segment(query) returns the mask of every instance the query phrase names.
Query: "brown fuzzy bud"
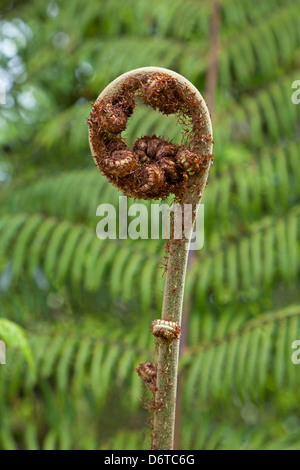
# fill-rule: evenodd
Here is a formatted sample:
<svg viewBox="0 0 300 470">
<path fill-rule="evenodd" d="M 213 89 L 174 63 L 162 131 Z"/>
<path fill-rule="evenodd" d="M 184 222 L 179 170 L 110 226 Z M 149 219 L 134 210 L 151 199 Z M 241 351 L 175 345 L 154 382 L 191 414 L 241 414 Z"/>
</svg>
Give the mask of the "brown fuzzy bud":
<svg viewBox="0 0 300 470">
<path fill-rule="evenodd" d="M 179 339 L 181 335 L 181 329 L 179 325 L 175 322 L 160 319 L 152 322 L 152 329 L 151 329 L 154 336 L 161 340 L 162 342 L 169 343 Z"/>
<path fill-rule="evenodd" d="M 151 159 L 148 157 L 147 152 L 147 145 L 148 139 L 146 138 L 138 138 L 134 144 L 133 149 L 133 150 L 138 157 L 140 163 L 151 163 Z"/>
<path fill-rule="evenodd" d="M 153 163 L 142 168 L 135 174 L 138 188 L 138 192 L 142 194 L 147 193 L 153 194 L 154 197 L 158 192 L 159 188 L 163 185 L 165 181 L 163 172 L 157 164 Z"/>
<path fill-rule="evenodd" d="M 146 105 L 150 105 L 153 109 L 157 109 L 164 114 L 172 114 L 177 113 L 182 105 L 182 98 L 178 90 L 177 84 L 175 79 L 167 75 L 158 73 L 152 75 L 147 81 L 142 88 L 141 93 L 143 101 Z"/>
<path fill-rule="evenodd" d="M 128 118 L 132 115 L 136 105 L 135 99 L 131 96 L 130 95 L 120 94 L 121 95 L 117 95 L 112 98 L 112 104 L 122 109 L 122 110 Z"/>
<path fill-rule="evenodd" d="M 144 138 L 142 137 L 137 139 L 134 144 L 133 150 L 140 150 L 145 152 L 147 151 L 148 139 L 149 138 Z"/>
<path fill-rule="evenodd" d="M 103 104 L 100 106 L 95 105 L 95 112 L 97 116 L 99 124 L 104 131 L 116 134 L 120 133 L 126 129 L 127 122 L 127 118 L 123 110 L 118 107 L 108 103 L 109 104 Z"/>
<path fill-rule="evenodd" d="M 182 199 L 189 188 L 189 178 L 202 173 L 211 162 L 211 155 L 199 155 L 190 149 L 202 148 L 206 142 L 204 139 L 212 139 L 201 134 L 202 130 L 201 124 L 203 116 L 194 116 L 194 111 L 198 105 L 196 95 L 188 90 L 173 77 L 167 73 L 150 73 L 142 76 L 130 77 L 123 81 L 117 92 L 93 104 L 91 114 L 88 120 L 90 143 L 94 160 L 99 169 L 109 181 L 126 195 L 135 198 L 148 200 L 153 199 L 165 198 L 174 193 L 177 199 Z M 189 147 L 186 149 L 156 135 L 140 137 L 136 140 L 131 151 L 125 139 L 120 135 L 126 128 L 128 118 L 132 113 L 139 98 L 143 100 L 145 104 L 166 114 L 177 113 L 179 122 L 189 125 L 191 117 L 193 122 L 191 132 L 185 133 L 184 140 Z M 196 183 L 192 177 L 192 184 Z"/>
<path fill-rule="evenodd" d="M 179 166 L 184 170 L 191 176 L 200 173 L 203 167 L 203 160 L 202 156 L 192 151 L 187 149 L 182 149 L 184 150 L 180 150 L 176 156 L 176 160 Z"/>
<path fill-rule="evenodd" d="M 120 138 L 110 138 L 112 139 L 106 140 L 104 139 L 105 148 L 110 154 L 116 150 L 128 150 L 126 145 L 124 141 Z"/>
<path fill-rule="evenodd" d="M 154 137 L 151 138 L 150 137 L 148 143 L 147 148 L 147 152 L 148 156 L 154 159 L 156 157 L 159 146 L 160 148 L 161 143 L 161 139 Z"/>
<path fill-rule="evenodd" d="M 157 159 L 160 159 L 164 157 L 174 156 L 177 154 L 178 150 L 178 146 L 171 144 L 164 144 L 162 145 L 161 145 L 157 152 Z"/>
<path fill-rule="evenodd" d="M 156 390 L 157 368 L 156 364 L 155 363 L 151 361 L 147 361 L 147 362 L 140 364 L 138 368 L 136 370 L 138 374 L 143 381 L 149 388 L 152 392 L 153 393 L 155 394 Z"/>
<path fill-rule="evenodd" d="M 170 157 L 164 157 L 158 161 L 159 165 L 165 175 L 166 181 L 172 184 L 174 184 L 179 178 L 179 171 L 178 166 L 174 159 Z"/>
<path fill-rule="evenodd" d="M 118 177 L 122 177 L 126 175 L 130 174 L 135 167 L 137 163 L 137 157 L 132 151 L 128 150 L 115 150 L 111 155 L 107 157 L 103 160 L 103 164 L 105 168 L 105 170 Z"/>
</svg>

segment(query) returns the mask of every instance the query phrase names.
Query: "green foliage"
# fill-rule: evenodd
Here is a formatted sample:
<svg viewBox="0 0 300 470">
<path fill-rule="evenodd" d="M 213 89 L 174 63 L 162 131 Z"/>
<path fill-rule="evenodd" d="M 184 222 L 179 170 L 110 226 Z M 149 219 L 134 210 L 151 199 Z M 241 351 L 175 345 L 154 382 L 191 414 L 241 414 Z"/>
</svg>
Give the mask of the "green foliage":
<svg viewBox="0 0 300 470">
<path fill-rule="evenodd" d="M 33 372 L 34 370 L 34 363 L 31 350 L 24 331 L 21 327 L 10 321 L 2 318 L 0 318 L 0 336 L 1 340 L 5 343 L 6 347 L 11 347 L 19 349 L 25 358 L 30 368 L 30 371 Z"/>
<path fill-rule="evenodd" d="M 154 355 L 150 326 L 159 315 L 162 301 L 164 251 L 161 240 L 98 240 L 95 231 L 100 218 L 95 215 L 98 204 L 111 203 L 118 209 L 119 192 L 98 173 L 89 152 L 86 120 L 91 109 L 89 104 L 112 79 L 131 69 L 152 64 L 173 69 L 187 77 L 205 96 L 211 12 L 211 1 L 153 0 L 48 2 L 3 0 L 4 19 L 0 20 L 0 45 L 5 41 L 7 52 L 0 56 L 0 73 L 10 85 L 6 105 L 0 105 L 0 201 L 0 336 L 7 344 L 7 364 L 0 367 L 0 449 L 149 449 L 146 411 L 141 406 L 147 395 L 134 369 Z M 300 338 L 299 258 L 300 246 L 300 174 L 299 107 L 291 103 L 292 82 L 300 78 L 299 0 L 263 0 L 254 5 L 252 0 L 222 0 L 218 85 L 214 121 L 215 159 L 205 196 L 205 242 L 188 271 L 185 302 L 191 305 L 187 328 L 187 342 L 180 364 L 182 385 L 180 443 L 181 449 L 299 449 L 298 367 L 291 362 L 292 342 Z M 181 129 L 172 116 L 167 118 L 139 104 L 125 134 L 130 143 L 139 135 L 158 133 L 180 143 Z M 150 209 L 150 202 L 140 202 Z"/>
</svg>

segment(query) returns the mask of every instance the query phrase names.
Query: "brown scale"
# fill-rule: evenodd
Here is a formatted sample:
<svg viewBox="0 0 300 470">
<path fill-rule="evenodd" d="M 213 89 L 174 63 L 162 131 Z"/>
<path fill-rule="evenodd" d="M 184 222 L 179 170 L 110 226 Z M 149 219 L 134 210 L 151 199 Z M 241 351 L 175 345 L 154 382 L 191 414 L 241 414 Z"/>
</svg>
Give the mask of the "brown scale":
<svg viewBox="0 0 300 470">
<path fill-rule="evenodd" d="M 120 178 L 131 173 L 136 166 L 138 160 L 136 156 L 133 151 L 127 150 L 114 150 L 111 154 L 107 154 L 107 155 L 103 160 L 103 167 L 105 170 L 113 175 L 120 177 Z"/>
<path fill-rule="evenodd" d="M 126 143 L 121 138 L 117 138 L 115 137 L 107 139 L 105 135 L 102 140 L 106 151 L 110 153 L 111 153 L 117 150 L 129 150 L 127 147 Z"/>
<path fill-rule="evenodd" d="M 189 175 L 194 175 L 198 174 L 202 171 L 203 167 L 204 161 L 202 156 L 188 149 L 183 149 L 178 152 L 176 156 L 176 160 L 179 166 Z"/>
<path fill-rule="evenodd" d="M 131 96 L 126 95 L 125 92 L 113 96 L 111 100 L 113 105 L 122 109 L 122 110 L 128 118 L 129 117 L 133 114 L 134 109 L 136 105 L 136 103 L 133 97 Z"/>
<path fill-rule="evenodd" d="M 165 343 L 171 343 L 174 341 L 179 339 L 181 335 L 181 329 L 179 325 L 177 323 L 164 320 L 160 319 L 161 320 L 156 320 L 152 322 L 152 326 L 151 331 L 153 335 L 161 341 Z"/>
<path fill-rule="evenodd" d="M 155 363 L 151 361 L 147 361 L 144 363 L 140 364 L 138 368 L 136 370 L 138 374 L 153 394 L 155 394 L 157 389 L 156 386 L 157 372 L 157 368 L 156 363 Z"/>
<path fill-rule="evenodd" d="M 135 178 L 136 186 L 137 190 L 137 194 L 146 194 L 151 195 L 154 197 L 160 194 L 160 188 L 164 185 L 165 181 L 164 174 L 163 172 L 157 163 L 153 163 L 144 166 L 137 171 L 134 176 Z"/>
<path fill-rule="evenodd" d="M 178 168 L 178 166 L 174 159 L 170 157 L 163 157 L 158 162 L 161 169 L 164 173 L 167 183 L 174 185 L 179 182 L 181 178 L 181 174 Z"/>
<path fill-rule="evenodd" d="M 162 73 L 157 73 L 151 75 L 142 88 L 141 92 L 141 96 L 144 103 L 153 107 L 153 109 L 157 109 L 164 114 L 168 115 L 177 113 L 182 106 L 184 102 L 176 81 L 174 78 Z"/>
<path fill-rule="evenodd" d="M 138 157 L 140 163 L 149 163 L 151 162 L 151 158 L 148 156 L 147 151 L 148 142 L 148 138 L 138 138 L 134 144 L 133 149 L 133 150 Z"/>
<path fill-rule="evenodd" d="M 147 147 L 147 153 L 150 158 L 155 159 L 156 159 L 156 157 L 158 150 L 163 143 L 162 139 L 157 138 L 157 137 L 154 136 L 149 139 Z"/>
<path fill-rule="evenodd" d="M 179 148 L 177 145 L 171 144 L 166 141 L 162 144 L 160 146 L 157 151 L 156 157 L 157 159 L 158 160 L 164 157 L 175 157 L 179 149 Z"/>
<path fill-rule="evenodd" d="M 139 156 L 139 160 L 141 163 L 145 162 L 149 162 L 155 160 L 158 162 L 162 157 L 167 156 L 175 156 L 179 149 L 179 145 L 172 144 L 168 141 L 160 138 L 154 135 L 150 137 L 143 137 L 136 140 L 133 147 L 133 151 Z"/>
<path fill-rule="evenodd" d="M 113 105 L 109 103 L 98 103 L 100 104 L 93 105 L 93 109 L 91 115 L 91 119 L 97 120 L 99 128 L 111 133 L 116 134 L 120 133 L 126 129 L 127 121 L 127 117 L 123 110 L 119 107 Z"/>
</svg>

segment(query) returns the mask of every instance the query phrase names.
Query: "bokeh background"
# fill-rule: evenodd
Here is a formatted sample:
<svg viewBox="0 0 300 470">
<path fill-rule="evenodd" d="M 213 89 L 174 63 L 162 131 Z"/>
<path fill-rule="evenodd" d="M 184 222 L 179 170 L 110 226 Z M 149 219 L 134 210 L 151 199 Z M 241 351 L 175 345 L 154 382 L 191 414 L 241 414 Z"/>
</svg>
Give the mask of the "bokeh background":
<svg viewBox="0 0 300 470">
<path fill-rule="evenodd" d="M 153 342 L 149 330 L 152 320 L 160 316 L 164 280 L 159 266 L 165 252 L 158 240 L 99 240 L 95 235 L 97 205 L 107 202 L 117 205 L 119 194 L 98 172 L 89 153 L 87 120 L 91 103 L 111 80 L 133 68 L 154 65 L 172 69 L 187 77 L 201 92 L 210 106 L 214 121 L 215 159 L 205 196 L 205 243 L 202 250 L 195 252 L 187 277 L 181 358 L 176 447 L 180 449 L 300 449 L 300 412 L 299 408 L 300 366 L 292 363 L 292 342 L 300 338 L 299 252 L 300 220 L 300 161 L 299 157 L 300 105 L 292 104 L 292 83 L 300 77 L 300 0 L 222 0 L 215 2 L 204 0 L 95 0 L 51 1 L 1 0 L 0 35 L 0 80 L 7 90 L 6 103 L 0 106 L 0 338 L 7 342 L 7 364 L 0 366 L 0 449 L 149 449 L 148 413 L 142 408 L 146 393 L 134 369 L 142 362 L 153 359 Z M 179 141 L 181 132 L 172 116 L 167 118 L 141 105 L 137 108 L 126 133 L 130 142 L 140 135 L 156 133 Z"/>
</svg>

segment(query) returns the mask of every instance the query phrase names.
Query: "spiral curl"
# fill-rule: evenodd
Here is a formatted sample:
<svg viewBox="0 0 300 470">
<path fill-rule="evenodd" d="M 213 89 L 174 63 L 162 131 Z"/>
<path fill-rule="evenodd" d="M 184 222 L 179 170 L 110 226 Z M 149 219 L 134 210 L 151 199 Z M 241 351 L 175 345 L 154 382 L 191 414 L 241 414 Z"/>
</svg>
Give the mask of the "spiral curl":
<svg viewBox="0 0 300 470">
<path fill-rule="evenodd" d="M 181 335 L 181 328 L 176 322 L 160 319 L 152 322 L 152 326 L 151 330 L 154 336 L 160 340 L 161 341 L 166 343 L 170 343 L 174 341 L 179 339 Z"/>
<path fill-rule="evenodd" d="M 202 144 L 201 129 L 201 115 L 197 121 L 193 115 L 193 96 L 180 88 L 174 78 L 165 73 L 151 73 L 139 79 L 131 78 L 124 82 L 116 94 L 92 105 L 91 115 L 87 122 L 90 128 L 90 137 L 94 153 L 93 157 L 98 168 L 106 178 L 126 195 L 138 199 L 155 199 L 164 198 L 172 194 L 178 197 L 186 190 L 191 179 L 205 171 L 212 156 L 199 153 Z M 134 111 L 137 97 L 142 99 L 145 104 L 157 109 L 164 114 L 176 114 L 183 119 L 193 119 L 192 134 L 189 146 L 179 145 L 155 135 L 141 137 L 136 140 L 131 150 L 120 135 L 126 128 L 128 120 Z"/>
<path fill-rule="evenodd" d="M 138 374 L 146 385 L 150 390 L 154 395 L 157 389 L 156 387 L 157 373 L 157 366 L 155 362 L 151 361 L 146 361 L 145 363 L 141 363 L 137 369 L 136 370 Z"/>
</svg>

